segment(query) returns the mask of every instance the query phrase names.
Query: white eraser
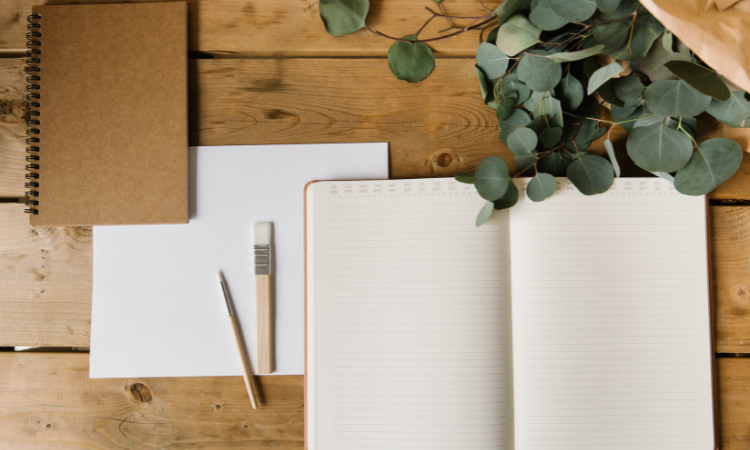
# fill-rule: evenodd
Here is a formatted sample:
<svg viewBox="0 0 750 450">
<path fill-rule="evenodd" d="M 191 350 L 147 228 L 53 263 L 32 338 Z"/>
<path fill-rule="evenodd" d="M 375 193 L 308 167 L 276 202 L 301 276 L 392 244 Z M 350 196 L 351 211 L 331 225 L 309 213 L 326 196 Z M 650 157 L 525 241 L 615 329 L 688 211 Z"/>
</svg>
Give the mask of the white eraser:
<svg viewBox="0 0 750 450">
<path fill-rule="evenodd" d="M 253 227 L 253 237 L 254 245 L 259 246 L 272 244 L 272 234 L 273 226 L 272 222 L 262 222 L 258 223 L 255 223 Z"/>
</svg>

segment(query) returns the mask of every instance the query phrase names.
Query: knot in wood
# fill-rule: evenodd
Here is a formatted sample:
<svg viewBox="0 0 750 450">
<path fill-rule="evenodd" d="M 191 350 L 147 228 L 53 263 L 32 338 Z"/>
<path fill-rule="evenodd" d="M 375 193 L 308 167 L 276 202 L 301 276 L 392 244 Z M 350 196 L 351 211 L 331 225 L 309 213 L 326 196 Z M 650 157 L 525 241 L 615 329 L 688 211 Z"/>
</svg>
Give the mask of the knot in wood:
<svg viewBox="0 0 750 450">
<path fill-rule="evenodd" d="M 441 153 L 443 154 L 438 155 L 436 162 L 437 165 L 442 168 L 448 167 L 452 162 L 452 157 L 450 154 L 446 153 Z"/>
<path fill-rule="evenodd" d="M 747 300 L 750 295 L 750 289 L 747 284 L 741 284 L 736 287 L 736 291 L 737 297 L 741 300 Z"/>
<path fill-rule="evenodd" d="M 142 403 L 146 402 L 147 403 L 151 401 L 152 397 L 149 389 L 144 385 L 140 383 L 134 383 L 130 388 L 131 395 L 136 402 Z"/>
</svg>

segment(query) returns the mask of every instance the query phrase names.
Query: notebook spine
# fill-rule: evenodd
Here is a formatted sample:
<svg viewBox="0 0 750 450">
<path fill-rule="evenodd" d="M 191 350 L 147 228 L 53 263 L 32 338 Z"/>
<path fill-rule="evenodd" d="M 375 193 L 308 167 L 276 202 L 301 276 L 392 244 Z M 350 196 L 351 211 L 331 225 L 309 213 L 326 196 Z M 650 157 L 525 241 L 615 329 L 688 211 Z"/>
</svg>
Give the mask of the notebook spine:
<svg viewBox="0 0 750 450">
<path fill-rule="evenodd" d="M 40 21 L 41 15 L 33 14 L 27 17 L 27 55 L 25 71 L 27 75 L 26 98 L 26 116 L 27 152 L 25 168 L 27 172 L 25 185 L 27 189 L 26 194 L 27 199 L 25 212 L 31 214 L 38 214 L 39 176 L 40 110 L 40 68 L 41 26 Z"/>
</svg>

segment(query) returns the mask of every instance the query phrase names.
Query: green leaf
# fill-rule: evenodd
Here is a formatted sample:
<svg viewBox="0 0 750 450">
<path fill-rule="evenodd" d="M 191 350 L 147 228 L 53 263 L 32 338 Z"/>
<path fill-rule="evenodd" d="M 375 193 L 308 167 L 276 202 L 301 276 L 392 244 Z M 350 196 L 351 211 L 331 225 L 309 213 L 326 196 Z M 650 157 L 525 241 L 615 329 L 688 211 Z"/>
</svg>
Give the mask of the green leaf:
<svg viewBox="0 0 750 450">
<path fill-rule="evenodd" d="M 567 142 L 566 147 L 571 151 L 576 152 L 576 145 L 578 151 L 587 149 L 590 145 L 597 126 L 597 122 L 590 120 L 585 120 L 582 125 L 574 124 L 566 125 L 564 128 L 565 141 Z M 573 140 L 575 135 L 575 146 L 572 142 L 568 142 Z"/>
<path fill-rule="evenodd" d="M 608 102 L 613 105 L 621 107 L 625 107 L 625 103 L 615 95 L 614 88 L 614 83 L 615 79 L 610 79 L 599 87 L 596 92 L 600 95 L 602 99 Z"/>
<path fill-rule="evenodd" d="M 523 105 L 527 110 L 531 112 L 533 116 L 538 117 L 541 113 L 541 104 L 543 99 L 550 97 L 552 95 L 550 91 L 532 91 L 531 95 L 527 101 Z"/>
<path fill-rule="evenodd" d="M 538 152 L 534 151 L 529 155 L 515 155 L 514 158 L 515 167 L 518 172 L 523 172 L 533 166 L 537 163 Z"/>
<path fill-rule="evenodd" d="M 486 42 L 493 44 L 496 44 L 497 35 L 498 33 L 499 27 L 495 27 L 495 28 L 491 30 L 487 37 Z"/>
<path fill-rule="evenodd" d="M 533 51 L 525 55 L 518 65 L 518 73 L 521 80 L 530 88 L 535 91 L 547 91 L 552 89 L 560 82 L 562 73 L 562 65 L 554 62 L 543 55 L 539 55 L 539 51 Z"/>
<path fill-rule="evenodd" d="M 477 64 L 483 71 L 489 79 L 493 79 L 501 77 L 506 72 L 509 62 L 509 58 L 496 45 L 488 43 L 481 43 L 476 54 Z"/>
<path fill-rule="evenodd" d="M 515 155 L 520 156 L 532 155 L 536 149 L 538 142 L 537 134 L 531 129 L 524 127 L 519 127 L 510 134 L 508 138 L 507 146 Z"/>
<path fill-rule="evenodd" d="M 635 119 L 651 115 L 651 112 L 644 106 L 640 106 L 636 108 L 620 108 L 613 105 L 611 109 L 613 120 L 626 131 L 630 132 L 639 121 L 633 119 Z"/>
<path fill-rule="evenodd" d="M 571 22 L 582 22 L 590 18 L 597 11 L 597 5 L 595 0 L 550 0 L 550 4 L 552 8 L 557 14 Z"/>
<path fill-rule="evenodd" d="M 595 128 L 594 132 L 593 132 L 591 140 L 594 141 L 598 140 L 600 138 L 607 132 L 607 128 L 605 127 L 597 127 L 599 128 Z"/>
<path fill-rule="evenodd" d="M 540 135 L 544 129 L 548 128 L 548 124 L 550 117 L 546 115 L 539 115 L 526 125 L 526 127 L 534 131 L 538 135 Z"/>
<path fill-rule="evenodd" d="M 629 14 L 633 12 L 640 6 L 640 2 L 637 0 L 621 0 L 617 8 L 614 12 L 608 12 L 599 10 L 603 12 L 597 14 L 597 19 L 601 21 L 611 21 L 618 20 Z"/>
<path fill-rule="evenodd" d="M 455 176 L 456 181 L 467 184 L 474 184 L 475 178 L 474 179 L 474 174 L 468 173 L 456 173 Z"/>
<path fill-rule="evenodd" d="M 418 82 L 424 79 L 431 73 L 435 66 L 435 59 L 430 47 L 423 43 L 411 43 L 400 41 L 395 41 L 388 51 L 388 59 L 391 70 L 397 79 L 412 82 Z M 401 38 L 412 41 L 415 40 L 414 35 Z"/>
<path fill-rule="evenodd" d="M 519 109 L 516 109 L 508 120 L 499 122 L 499 130 L 501 141 L 507 145 L 507 140 L 510 134 L 516 129 L 526 125 L 531 122 L 531 119 L 526 112 Z"/>
<path fill-rule="evenodd" d="M 543 201 L 551 196 L 555 193 L 557 187 L 557 183 L 554 176 L 544 173 L 539 172 L 530 180 L 527 189 L 527 194 L 530 199 L 535 202 Z"/>
<path fill-rule="evenodd" d="M 546 149 L 551 148 L 558 144 L 562 137 L 563 131 L 562 127 L 545 128 L 539 136 L 540 144 Z"/>
<path fill-rule="evenodd" d="M 691 157 L 693 150 L 692 141 L 685 133 L 672 129 L 662 124 L 635 128 L 630 133 L 627 140 L 628 154 L 636 164 L 646 170 L 654 172 L 675 172 L 685 167 Z"/>
<path fill-rule="evenodd" d="M 569 73 L 568 73 L 555 88 L 556 97 L 560 99 L 563 109 L 567 111 L 574 111 L 579 107 L 584 97 L 584 92 L 583 87 L 579 80 Z"/>
<path fill-rule="evenodd" d="M 592 27 L 593 35 L 596 42 L 604 46 L 604 50 L 600 53 L 611 53 L 619 49 L 625 44 L 626 44 L 629 36 L 629 22 L 623 21 L 615 21 L 617 22 L 604 23 L 600 25 L 596 25 Z"/>
<path fill-rule="evenodd" d="M 633 28 L 629 49 L 627 43 L 618 50 L 611 53 L 613 58 L 626 61 L 637 61 L 645 58 L 654 42 L 665 30 L 664 26 L 643 7 L 638 12 Z"/>
<path fill-rule="evenodd" d="M 634 76 L 625 76 L 613 80 L 614 95 L 625 103 L 637 103 L 632 106 L 636 106 L 641 101 L 643 93 L 644 87 L 638 78 Z"/>
<path fill-rule="evenodd" d="M 558 15 L 550 6 L 550 0 L 538 0 L 537 4 L 532 6 L 531 12 L 529 18 L 535 25 L 544 30 L 549 31 L 556 30 L 568 24 L 568 20 Z"/>
<path fill-rule="evenodd" d="M 707 194 L 731 177 L 738 169 L 742 160 L 742 150 L 739 144 L 732 140 L 724 138 L 715 138 L 702 142 L 699 146 L 698 151 L 694 153 L 688 164 L 676 174 L 674 183 L 677 190 L 683 194 L 692 195 L 703 195 Z"/>
<path fill-rule="evenodd" d="M 480 196 L 489 201 L 493 201 L 503 196 L 512 183 L 508 167 L 504 160 L 496 156 L 490 156 L 483 159 L 479 164 L 475 172 L 474 181 L 475 186 Z"/>
<path fill-rule="evenodd" d="M 490 86 L 486 77 L 483 71 L 477 66 L 475 66 L 475 70 L 480 85 L 480 89 L 483 101 L 487 104 L 490 100 L 494 100 L 494 95 L 490 99 Z"/>
<path fill-rule="evenodd" d="M 553 127 L 562 127 L 564 122 L 563 112 L 562 107 L 560 101 L 554 98 L 545 98 L 542 103 L 542 109 L 541 113 L 549 116 L 549 124 Z"/>
<path fill-rule="evenodd" d="M 494 12 L 498 17 L 498 24 L 500 25 L 504 24 L 509 17 L 518 12 L 524 10 L 529 9 L 531 5 L 531 0 L 505 0 L 496 8 Z"/>
<path fill-rule="evenodd" d="M 604 45 L 599 44 L 594 46 L 587 49 L 578 51 L 570 52 L 562 52 L 544 56 L 551 61 L 556 63 L 571 62 L 580 60 L 597 54 L 604 53 Z"/>
<path fill-rule="evenodd" d="M 553 151 L 539 158 L 537 169 L 546 173 L 548 173 L 554 176 L 558 176 L 562 177 L 566 175 L 566 169 L 572 162 L 571 160 L 563 158 L 563 157 L 560 151 Z"/>
<path fill-rule="evenodd" d="M 490 218 L 494 208 L 493 202 L 487 202 L 480 210 L 476 219 L 476 227 L 478 227 L 485 223 Z"/>
<path fill-rule="evenodd" d="M 616 75 L 620 74 L 623 70 L 621 65 L 616 60 L 608 65 L 600 68 L 593 73 L 589 81 L 587 93 L 590 95 L 598 89 L 604 83 Z"/>
<path fill-rule="evenodd" d="M 500 86 L 497 87 L 498 97 L 502 97 L 504 93 L 506 95 L 512 92 L 516 92 L 518 96 L 515 106 L 519 106 L 529 98 L 531 91 L 525 84 L 521 82 L 517 75 L 517 72 L 512 71 L 510 75 L 506 76 L 500 82 L 499 80 Z"/>
<path fill-rule="evenodd" d="M 597 5 L 599 10 L 605 13 L 611 13 L 617 10 L 620 5 L 620 0 L 596 0 Z"/>
<path fill-rule="evenodd" d="M 500 210 L 509 208 L 515 205 L 518 201 L 519 197 L 519 193 L 517 188 L 513 182 L 511 182 L 508 187 L 506 193 L 500 198 L 494 201 L 493 205 L 496 210 Z"/>
<path fill-rule="evenodd" d="M 577 187 L 579 191 L 585 195 L 590 195 L 599 194 L 607 191 L 611 185 L 614 179 L 614 175 L 613 168 L 609 161 L 601 157 L 587 154 L 581 157 L 568 166 L 566 172 L 567 176 L 573 184 Z"/>
<path fill-rule="evenodd" d="M 664 65 L 679 78 L 687 83 L 698 91 L 717 100 L 724 101 L 730 99 L 730 91 L 724 82 L 718 76 L 714 71 L 693 63 L 685 61 L 670 61 Z"/>
<path fill-rule="evenodd" d="M 664 49 L 669 52 L 673 52 L 673 35 L 669 30 L 665 30 L 661 41 Z"/>
<path fill-rule="evenodd" d="M 616 157 L 613 145 L 608 138 L 604 143 L 605 149 L 612 165 L 615 173 L 615 177 L 620 177 L 621 171 L 618 163 Z"/>
<path fill-rule="evenodd" d="M 684 81 L 680 80 L 665 80 L 652 83 L 644 92 L 644 98 L 647 106 L 653 113 L 666 117 L 695 116 L 706 110 L 711 101 L 711 97 L 697 91 Z"/>
<path fill-rule="evenodd" d="M 746 127 L 748 123 L 748 118 L 750 118 L 750 103 L 746 100 L 744 91 L 731 92 L 730 98 L 725 101 L 720 101 L 713 98 L 706 111 L 718 120 L 727 125 L 734 127 Z"/>
<path fill-rule="evenodd" d="M 538 43 L 542 30 L 533 25 L 527 18 L 521 15 L 514 15 L 499 28 L 496 44 L 500 50 L 509 56 L 515 56 L 520 52 Z"/>
<path fill-rule="evenodd" d="M 319 10 L 326 29 L 332 36 L 340 36 L 352 33 L 357 31 L 365 26 L 365 20 L 369 10 L 369 0 L 320 0 Z"/>
<path fill-rule="evenodd" d="M 590 57 L 585 59 L 583 64 L 584 72 L 589 79 L 601 66 L 598 62 L 598 57 Z"/>
<path fill-rule="evenodd" d="M 675 178 L 671 174 L 662 172 L 650 172 L 653 174 L 657 176 L 670 182 L 674 183 Z"/>
<path fill-rule="evenodd" d="M 515 104 L 517 100 L 518 96 L 518 92 L 511 92 L 506 94 L 504 98 L 500 97 L 497 102 L 498 107 L 496 111 L 496 115 L 499 121 L 504 121 L 510 118 L 512 114 L 515 109 Z"/>
<path fill-rule="evenodd" d="M 683 61 L 691 61 L 692 58 L 688 47 L 681 42 L 678 42 L 678 52 L 672 52 L 665 49 L 663 45 L 653 45 L 647 54 L 646 57 L 639 61 L 631 61 L 631 68 L 646 75 L 653 82 L 671 79 L 674 75 L 666 68 L 665 64 L 670 61 L 676 60 Z M 665 39 L 662 35 L 661 40 Z"/>
</svg>

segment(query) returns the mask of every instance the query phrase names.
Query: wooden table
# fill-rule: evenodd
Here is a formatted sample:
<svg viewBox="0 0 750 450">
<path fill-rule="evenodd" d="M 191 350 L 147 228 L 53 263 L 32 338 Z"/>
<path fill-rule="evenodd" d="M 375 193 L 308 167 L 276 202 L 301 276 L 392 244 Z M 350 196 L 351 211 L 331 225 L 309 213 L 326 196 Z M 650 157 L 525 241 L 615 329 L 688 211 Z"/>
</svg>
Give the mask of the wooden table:
<svg viewBox="0 0 750 450">
<path fill-rule="evenodd" d="M 243 448 L 303 449 L 303 376 L 262 377 L 263 410 L 251 411 L 241 377 L 89 380 L 87 352 L 73 352 L 71 347 L 88 347 L 90 337 L 92 230 L 86 227 L 31 228 L 20 204 L 12 202 L 23 196 L 24 137 L 22 98 L 25 91 L 22 56 L 25 49 L 26 17 L 37 0 L 4 0 L 0 5 L 0 196 L 5 202 L 0 205 L 0 346 L 68 347 L 63 352 L 0 352 L 0 448 L 58 449 L 67 448 L 113 449 L 128 448 Z M 497 155 L 511 161 L 511 153 L 499 142 L 495 115 L 481 103 L 473 66 L 478 39 L 475 33 L 434 43 L 438 66 L 426 81 L 414 85 L 393 79 L 385 59 L 390 42 L 364 31 L 338 39 L 327 35 L 320 21 L 316 0 L 203 0 L 190 2 L 190 144 L 204 145 L 389 141 L 392 178 L 446 176 L 473 169 L 484 156 Z M 741 357 L 750 353 L 750 205 L 750 154 L 746 154 L 738 174 L 711 194 L 711 251 L 713 270 L 723 449 L 750 449 L 750 358 Z M 370 26 L 391 35 L 413 34 L 426 17 L 423 7 L 435 4 L 430 0 L 372 0 Z M 480 12 L 477 1 L 451 0 L 444 2 L 450 12 Z M 104 3 L 110 0 L 53 0 L 47 3 Z M 633 165 L 622 167 L 625 175 L 642 175 Z M 617 134 L 614 140 L 619 152 L 623 151 L 624 134 Z M 713 133 L 732 132 L 708 123 Z M 593 152 L 603 152 L 602 142 L 595 143 Z M 741 141 L 746 152 L 750 151 L 750 141 Z"/>
</svg>

